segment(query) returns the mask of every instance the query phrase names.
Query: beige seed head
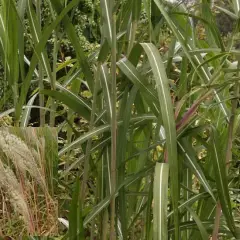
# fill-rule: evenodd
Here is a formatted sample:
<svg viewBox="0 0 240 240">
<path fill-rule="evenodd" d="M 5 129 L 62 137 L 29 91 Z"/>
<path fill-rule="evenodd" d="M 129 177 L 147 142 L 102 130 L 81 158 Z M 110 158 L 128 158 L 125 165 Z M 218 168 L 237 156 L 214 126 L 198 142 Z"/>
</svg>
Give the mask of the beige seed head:
<svg viewBox="0 0 240 240">
<path fill-rule="evenodd" d="M 31 176 L 34 179 L 39 183 L 42 188 L 42 189 L 46 191 L 46 186 L 45 181 L 35 160 L 31 150 L 28 147 L 21 139 L 5 130 L 0 130 L 0 148 L 5 154 L 13 163 L 17 169 L 24 173 L 27 171 Z"/>
<path fill-rule="evenodd" d="M 9 199 L 15 210 L 16 211 L 20 213 L 23 217 L 24 222 L 28 225 L 29 225 L 30 221 L 30 215 L 28 210 L 28 206 L 21 191 L 21 186 L 12 170 L 8 167 L 4 167 L 1 160 L 0 161 L 0 187 L 5 190 L 5 192 L 9 197 Z"/>
</svg>

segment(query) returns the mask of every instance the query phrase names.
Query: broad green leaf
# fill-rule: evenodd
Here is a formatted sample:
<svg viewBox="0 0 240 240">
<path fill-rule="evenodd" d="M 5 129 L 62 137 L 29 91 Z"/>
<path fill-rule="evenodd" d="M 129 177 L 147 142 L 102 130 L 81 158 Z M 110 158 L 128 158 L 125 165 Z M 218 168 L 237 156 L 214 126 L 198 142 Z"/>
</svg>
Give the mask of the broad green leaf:
<svg viewBox="0 0 240 240">
<path fill-rule="evenodd" d="M 102 44 L 101 45 L 100 50 L 98 56 L 98 60 L 101 64 L 102 63 L 106 61 L 108 57 L 110 48 L 108 43 L 106 39 L 104 39 Z"/>
<path fill-rule="evenodd" d="M 77 113 L 79 114 L 87 120 L 90 120 L 90 116 L 91 114 L 90 109 L 91 109 L 81 98 L 77 96 L 72 94 L 72 95 L 62 92 L 51 90 L 42 90 L 40 93 L 50 96 L 60 101 L 64 104 L 66 105 Z"/>
</svg>

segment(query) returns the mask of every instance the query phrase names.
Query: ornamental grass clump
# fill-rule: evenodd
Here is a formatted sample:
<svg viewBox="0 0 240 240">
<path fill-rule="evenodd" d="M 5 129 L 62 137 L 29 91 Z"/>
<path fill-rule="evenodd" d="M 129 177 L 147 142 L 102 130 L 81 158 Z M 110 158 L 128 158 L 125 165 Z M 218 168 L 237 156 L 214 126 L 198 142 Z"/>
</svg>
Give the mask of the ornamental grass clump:
<svg viewBox="0 0 240 240">
<path fill-rule="evenodd" d="M 44 191 L 45 189 L 46 191 L 46 184 L 40 172 L 39 166 L 38 166 L 36 161 L 31 150 L 29 148 L 21 139 L 10 133 L 4 130 L 0 130 L 0 147 L 10 161 L 12 161 L 15 167 L 24 175 L 25 175 L 27 171 L 31 176 L 31 177 L 37 181 Z"/>
<path fill-rule="evenodd" d="M 14 210 L 23 216 L 23 219 L 25 223 L 29 228 L 29 232 L 34 232 L 34 229 L 28 204 L 22 191 L 21 192 L 21 187 L 13 171 L 8 167 L 3 165 L 1 161 L 0 162 L 0 189 L 1 187 L 9 198 L 9 200 L 14 207 Z"/>
<path fill-rule="evenodd" d="M 45 140 L 50 142 L 44 138 L 44 130 L 29 128 L 2 128 L 0 131 L 0 188 L 1 192 L 0 199 L 1 204 L 0 209 L 1 218 L 0 223 L 3 234 L 14 237 L 18 236 L 41 235 L 46 236 L 53 235 L 57 235 L 58 231 L 57 215 L 58 205 L 52 191 L 53 187 L 48 184 L 52 182 L 49 178 L 49 174 L 53 171 L 48 167 L 47 162 L 53 161 L 53 159 L 47 159 Z M 35 142 L 33 138 L 29 138 L 29 136 L 36 137 Z M 50 151 L 54 151 L 52 148 Z"/>
<path fill-rule="evenodd" d="M 55 206 L 48 195 L 54 196 L 53 189 L 58 189 L 62 232 L 64 239 L 136 239 L 173 240 L 240 239 L 239 167 L 240 151 L 240 110 L 239 106 L 240 84 L 240 53 L 239 49 L 240 13 L 240 0 L 193 0 L 189 1 L 151 0 L 71 0 L 40 0 L 36 1 L 16 0 L 0 0 L 0 78 L 0 86 L 5 86 L 0 93 L 0 117 L 11 115 L 12 121 L 6 122 L 17 127 L 55 125 L 59 134 L 59 150 L 60 163 L 56 171 L 51 171 L 55 157 L 52 153 L 58 150 L 50 148 L 52 142 L 35 130 L 2 130 L 0 156 L 4 164 L 14 172 L 33 217 L 35 228 L 38 235 L 49 233 L 55 216 L 50 210 Z M 219 13 L 227 16 L 233 28 L 228 36 L 224 36 L 216 18 Z M 85 27 L 76 17 L 86 2 L 90 5 Z M 87 53 L 78 31 L 80 26 L 84 35 L 95 47 Z M 9 208 L 4 210 L 4 220 L 0 220 L 0 225 L 6 226 L 7 218 L 16 219 Z M 19 221 L 12 221 L 11 233 L 16 236 L 22 226 Z M 11 134 L 15 135 L 28 146 L 20 150 Z M 26 37 L 31 39 L 31 55 L 27 50 Z M 58 188 L 52 187 L 59 172 Z M 71 50 L 63 49 L 66 38 Z M 44 18 L 46 7 L 48 11 L 48 17 Z"/>
</svg>

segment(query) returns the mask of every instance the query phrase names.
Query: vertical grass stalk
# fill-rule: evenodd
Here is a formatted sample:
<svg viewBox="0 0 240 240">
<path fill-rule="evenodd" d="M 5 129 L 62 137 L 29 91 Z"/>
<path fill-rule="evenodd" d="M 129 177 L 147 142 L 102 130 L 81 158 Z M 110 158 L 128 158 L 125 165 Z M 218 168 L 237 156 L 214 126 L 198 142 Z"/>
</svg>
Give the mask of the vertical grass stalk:
<svg viewBox="0 0 240 240">
<path fill-rule="evenodd" d="M 44 105 L 44 95 L 43 93 L 39 93 L 39 105 L 41 108 L 39 109 L 40 113 L 40 125 L 41 127 L 44 126 L 45 122 L 45 110 L 43 109 Z M 39 62 L 38 66 L 39 68 L 38 70 L 39 74 L 38 83 L 39 87 L 39 91 L 42 91 L 44 89 L 43 76 L 43 68 L 41 63 Z M 41 14 L 41 10 L 42 0 L 40 0 L 36 2 L 36 11 L 39 25 L 39 29 L 41 29 L 41 21 L 42 17 Z"/>
<path fill-rule="evenodd" d="M 116 28 L 116 12 L 113 12 L 112 27 L 112 35 L 111 56 L 111 64 L 112 86 L 111 92 L 112 110 L 111 132 L 112 141 L 111 144 L 111 185 L 112 193 L 110 205 L 111 212 L 110 219 L 110 240 L 112 240 L 116 239 L 115 224 L 115 193 L 114 195 L 116 188 L 116 151 L 117 129 L 117 117 L 116 104 L 117 100 L 116 79 Z"/>
</svg>

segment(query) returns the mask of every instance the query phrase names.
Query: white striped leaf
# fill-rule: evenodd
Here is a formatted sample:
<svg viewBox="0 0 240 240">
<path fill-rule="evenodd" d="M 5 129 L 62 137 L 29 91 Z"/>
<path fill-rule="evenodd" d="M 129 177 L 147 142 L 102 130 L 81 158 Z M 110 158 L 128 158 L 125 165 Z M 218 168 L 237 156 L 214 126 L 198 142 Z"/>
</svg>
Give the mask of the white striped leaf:
<svg viewBox="0 0 240 240">
<path fill-rule="evenodd" d="M 134 84 L 138 86 L 140 90 L 148 95 L 152 101 L 157 102 L 158 100 L 156 90 L 151 87 L 152 86 L 147 85 L 140 73 L 139 73 L 131 62 L 125 58 L 124 58 L 117 62 L 117 64 L 120 69 L 129 79 Z"/>
<path fill-rule="evenodd" d="M 111 46 L 113 34 L 112 29 L 112 5 L 111 0 L 101 0 L 100 3 L 102 12 L 103 26 L 103 31 L 104 37 L 106 37 L 108 41 L 109 45 L 110 46 Z"/>
<path fill-rule="evenodd" d="M 31 108 L 26 108 L 23 112 L 21 119 L 21 124 L 20 122 L 21 127 L 27 127 L 28 125 L 29 120 L 31 111 Z M 33 95 L 30 99 L 27 104 L 27 106 L 32 106 L 34 101 L 38 94 L 37 93 Z"/>
<path fill-rule="evenodd" d="M 112 109 L 111 98 L 111 94 L 108 81 L 108 73 L 105 65 L 101 65 L 100 70 L 100 77 L 102 85 L 104 96 L 104 98 L 106 106 L 109 119 L 110 121 L 112 118 Z"/>
<path fill-rule="evenodd" d="M 167 216 L 168 194 L 168 185 L 169 165 L 166 163 L 156 163 L 154 181 L 154 188 L 153 197 L 154 201 L 153 212 L 153 232 L 154 240 L 168 240 Z"/>
<path fill-rule="evenodd" d="M 233 0 L 233 4 L 235 13 L 239 18 L 240 4 L 240 0 Z"/>
<path fill-rule="evenodd" d="M 157 48 L 151 43 L 143 43 L 141 44 L 145 51 L 147 55 L 155 78 L 158 95 L 161 112 L 161 114 L 166 135 L 166 142 L 168 159 L 170 170 L 170 177 L 173 181 L 170 181 L 170 188 L 174 211 L 175 236 L 176 239 L 179 239 L 179 221 L 178 204 L 180 192 L 179 187 L 179 172 L 178 168 L 177 147 L 176 125 L 175 123 L 173 107 L 170 92 L 169 82 L 166 74 L 164 65 Z"/>
</svg>

